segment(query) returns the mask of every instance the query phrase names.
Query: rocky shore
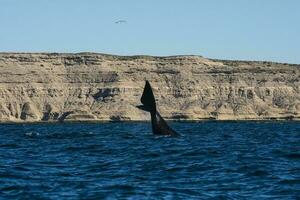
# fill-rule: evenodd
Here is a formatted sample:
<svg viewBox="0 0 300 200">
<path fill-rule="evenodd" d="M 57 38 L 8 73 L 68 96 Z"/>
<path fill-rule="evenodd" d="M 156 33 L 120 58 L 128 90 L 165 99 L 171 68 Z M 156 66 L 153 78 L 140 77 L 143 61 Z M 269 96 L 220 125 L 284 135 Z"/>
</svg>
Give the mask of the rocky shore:
<svg viewBox="0 0 300 200">
<path fill-rule="evenodd" d="M 160 112 L 166 119 L 185 120 L 201 120 L 206 119 L 231 120 L 300 119 L 300 65 L 292 64 L 268 62 L 216 60 L 204 58 L 200 56 L 175 56 L 163 57 L 141 56 L 120 56 L 91 53 L 68 54 L 62 53 L 0 53 L 0 122 L 29 122 L 52 121 L 83 121 L 87 120 L 98 121 L 110 120 L 114 121 L 123 120 L 150 120 L 149 114 L 137 109 L 145 80 L 149 80 L 154 90 Z"/>
</svg>

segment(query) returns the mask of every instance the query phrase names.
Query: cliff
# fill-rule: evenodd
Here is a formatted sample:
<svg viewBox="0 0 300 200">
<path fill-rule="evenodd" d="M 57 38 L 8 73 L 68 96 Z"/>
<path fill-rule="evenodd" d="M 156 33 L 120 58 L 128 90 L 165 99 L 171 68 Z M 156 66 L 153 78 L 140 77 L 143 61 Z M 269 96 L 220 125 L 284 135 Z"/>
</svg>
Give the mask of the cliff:
<svg viewBox="0 0 300 200">
<path fill-rule="evenodd" d="M 190 120 L 213 119 L 227 120 L 244 119 L 300 119 L 300 66 L 296 65 L 267 62 L 241 61 L 214 60 L 196 56 L 177 56 L 163 57 L 141 56 L 119 56 L 90 53 L 69 54 L 47 53 L 0 53 L 0 122 L 23 122 L 77 120 L 149 120 L 149 114 L 135 108 L 140 104 L 139 100 L 146 80 L 151 82 L 161 114 L 167 119 L 186 119 Z"/>
</svg>

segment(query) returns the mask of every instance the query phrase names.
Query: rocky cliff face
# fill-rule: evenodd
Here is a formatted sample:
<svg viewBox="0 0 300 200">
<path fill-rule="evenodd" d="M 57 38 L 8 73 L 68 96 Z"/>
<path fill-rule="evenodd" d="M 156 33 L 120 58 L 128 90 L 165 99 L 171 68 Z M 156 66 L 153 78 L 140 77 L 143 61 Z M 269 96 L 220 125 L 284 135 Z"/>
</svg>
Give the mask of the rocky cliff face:
<svg viewBox="0 0 300 200">
<path fill-rule="evenodd" d="M 178 56 L 164 57 L 134 56 L 126 57 L 91 53 L 69 54 L 45 53 L 0 53 L 0 120 L 6 122 L 18 122 L 76 120 L 145 120 L 150 119 L 149 114 L 139 110 L 135 107 L 140 104 L 139 100 L 146 80 L 151 82 L 161 114 L 168 119 L 187 119 L 191 120 L 212 119 L 230 120 L 235 119 L 300 119 L 300 66 L 296 65 L 265 62 L 231 61 L 207 59 L 199 56 Z"/>
</svg>

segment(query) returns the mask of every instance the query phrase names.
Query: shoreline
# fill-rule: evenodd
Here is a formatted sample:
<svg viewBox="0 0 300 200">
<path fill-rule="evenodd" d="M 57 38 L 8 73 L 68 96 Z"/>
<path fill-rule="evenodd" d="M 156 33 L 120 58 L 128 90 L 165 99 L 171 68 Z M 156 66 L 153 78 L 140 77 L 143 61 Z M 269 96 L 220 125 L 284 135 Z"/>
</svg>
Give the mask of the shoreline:
<svg viewBox="0 0 300 200">
<path fill-rule="evenodd" d="M 143 122 L 147 123 L 152 121 L 150 120 L 69 120 L 61 122 L 59 121 L 54 120 L 50 121 L 0 121 L 0 125 L 9 124 L 62 124 L 83 123 L 100 124 L 105 123 L 134 123 Z M 272 122 L 270 121 L 277 122 L 300 122 L 300 118 L 289 119 L 287 118 L 265 118 L 263 119 L 221 119 L 223 120 L 215 119 L 203 119 L 199 120 L 187 119 L 179 119 L 181 120 L 175 119 L 165 119 L 166 121 L 171 122 L 193 123 L 206 122 L 256 122 L 254 121 L 261 122 Z"/>
</svg>

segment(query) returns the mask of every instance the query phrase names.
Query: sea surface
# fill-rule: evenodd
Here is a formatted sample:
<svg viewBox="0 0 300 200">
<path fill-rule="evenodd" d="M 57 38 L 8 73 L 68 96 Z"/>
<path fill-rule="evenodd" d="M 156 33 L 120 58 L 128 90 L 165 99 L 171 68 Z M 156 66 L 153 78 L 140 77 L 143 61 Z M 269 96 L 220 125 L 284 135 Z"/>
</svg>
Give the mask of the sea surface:
<svg viewBox="0 0 300 200">
<path fill-rule="evenodd" d="M 158 137 L 152 135 L 150 123 L 146 122 L 114 123 L 90 123 L 0 124 L 0 199 L 300 199 L 300 122 L 284 121 L 253 121 L 231 122 L 207 121 L 205 122 L 174 122 L 170 123 L 173 128 L 180 133 L 182 137 Z"/>
</svg>

